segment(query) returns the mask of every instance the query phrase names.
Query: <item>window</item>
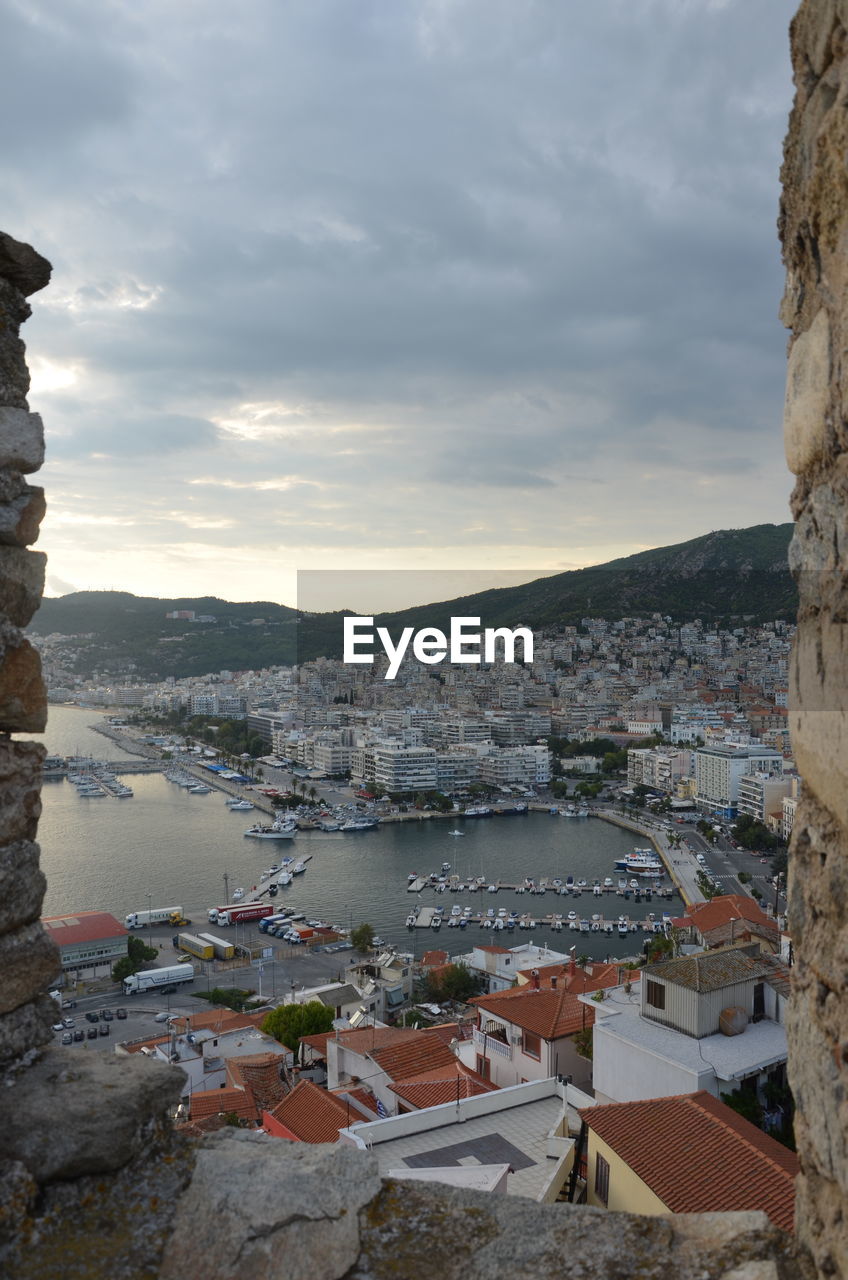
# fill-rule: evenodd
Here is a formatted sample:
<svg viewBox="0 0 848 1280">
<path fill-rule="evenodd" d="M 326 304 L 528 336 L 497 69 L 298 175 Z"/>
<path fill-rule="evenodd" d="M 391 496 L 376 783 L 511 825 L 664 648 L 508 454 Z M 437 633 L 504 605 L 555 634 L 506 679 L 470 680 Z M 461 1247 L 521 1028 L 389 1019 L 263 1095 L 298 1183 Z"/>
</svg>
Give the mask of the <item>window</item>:
<svg viewBox="0 0 848 1280">
<path fill-rule="evenodd" d="M 478 1074 L 486 1080 L 490 1079 L 491 1067 L 489 1059 L 478 1054 L 476 1057 L 476 1070 Z"/>
<path fill-rule="evenodd" d="M 523 1050 L 524 1054 L 537 1060 L 541 1060 L 541 1037 L 525 1031 L 523 1034 Z"/>
<path fill-rule="evenodd" d="M 752 1019 L 755 1023 L 761 1020 L 765 1017 L 765 995 L 763 983 L 758 983 L 754 986 L 753 997 L 753 1015 Z"/>
<path fill-rule="evenodd" d="M 646 986 L 646 1002 L 648 1006 L 661 1010 L 665 1010 L 665 989 L 664 985 L 658 982 L 648 979 Z"/>
<path fill-rule="evenodd" d="M 595 1177 L 595 1193 L 604 1205 L 608 1205 L 609 1191 L 609 1164 L 603 1156 L 598 1154 L 596 1158 Z"/>
</svg>

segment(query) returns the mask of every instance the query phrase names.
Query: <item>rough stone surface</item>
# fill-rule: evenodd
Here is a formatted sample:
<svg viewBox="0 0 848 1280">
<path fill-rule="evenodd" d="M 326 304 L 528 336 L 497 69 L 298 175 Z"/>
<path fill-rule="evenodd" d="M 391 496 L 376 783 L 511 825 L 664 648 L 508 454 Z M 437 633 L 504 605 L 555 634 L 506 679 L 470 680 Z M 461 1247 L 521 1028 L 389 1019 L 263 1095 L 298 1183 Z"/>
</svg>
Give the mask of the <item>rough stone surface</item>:
<svg viewBox="0 0 848 1280">
<path fill-rule="evenodd" d="M 20 841 L 0 847 L 0 935 L 39 918 L 46 882 L 45 878 L 39 867 L 39 845 L 30 841 Z"/>
<path fill-rule="evenodd" d="M 46 556 L 42 553 L 9 546 L 0 546 L 0 611 L 14 626 L 25 627 L 30 621 L 40 605 L 43 592 L 46 563 Z"/>
<path fill-rule="evenodd" d="M 11 470 L 0 473 L 0 545 L 27 546 L 38 540 L 41 522 L 47 509 L 43 489 L 27 484 L 20 472 Z"/>
<path fill-rule="evenodd" d="M 180 1206 L 161 1272 L 162 1280 L 183 1280 L 197 1265 L 197 1241 L 204 1241 L 203 1280 L 229 1280 L 235 1273 L 244 1280 L 286 1276 L 287 1280 L 334 1280 L 345 1275 L 357 1259 L 360 1248 L 358 1211 L 377 1195 L 381 1185 L 374 1159 L 349 1147 L 284 1143 L 233 1130 L 214 1135 L 199 1152 L 191 1185 Z"/>
<path fill-rule="evenodd" d="M 38 920 L 0 937 L 0 972 L 3 976 L 0 992 L 0 1013 L 8 1013 L 34 998 L 50 984 L 62 972 L 58 950 Z"/>
<path fill-rule="evenodd" d="M 42 680 L 40 655 L 19 629 L 0 622 L 0 732 L 43 732 L 46 725 L 47 711 L 46 689 Z"/>
<path fill-rule="evenodd" d="M 18 241 L 6 233 L 0 232 L 0 274 L 24 295 L 28 295 L 43 289 L 49 283 L 52 267 L 48 261 L 27 243 Z"/>
<path fill-rule="evenodd" d="M 4 1157 L 22 1163 L 41 1184 L 90 1175 L 104 1175 L 120 1169 L 142 1150 L 169 1110 L 176 1107 L 186 1079 L 183 1072 L 140 1055 L 121 1056 L 79 1051 L 71 1055 L 58 1047 L 47 1050 L 35 1064 L 9 1077 L 5 1088 L 0 1089 L 0 1129 L 3 1133 Z"/>
<path fill-rule="evenodd" d="M 47 994 L 42 993 L 37 999 L 19 1007 L 6 1014 L 0 1014 L 0 1071 L 28 1059 L 33 1051 L 48 1043 L 52 1037 L 51 1025 L 56 1020 L 56 1005 Z"/>
<path fill-rule="evenodd" d="M 18 335 L 19 326 L 31 315 L 31 310 L 23 294 L 0 274 L 0 405 L 27 409 L 27 397 L 30 381 L 25 358 L 25 347 Z"/>
<path fill-rule="evenodd" d="M 0 406 L 0 467 L 11 469 L 18 472 L 28 473 L 38 470 L 43 463 L 45 450 L 43 422 L 39 414 L 30 412 L 25 407 Z"/>
<path fill-rule="evenodd" d="M 799 587 L 799 622 L 790 680 L 790 730 L 805 794 L 796 814 L 790 857 L 790 923 L 796 959 L 788 1023 L 790 1080 L 796 1103 L 796 1134 L 801 1167 L 796 1218 L 800 1240 L 809 1246 L 821 1276 L 848 1276 L 848 982 L 848 789 L 846 781 L 848 733 L 848 397 L 848 199 L 848 0 L 804 0 L 792 25 L 792 53 L 796 93 L 785 150 L 780 228 L 788 279 L 780 316 L 793 333 L 787 391 L 786 455 L 797 478 L 792 504 L 797 524 L 790 559 Z"/>
<path fill-rule="evenodd" d="M 40 744 L 15 741 L 0 736 L 0 845 L 14 841 L 34 839 L 41 810 L 40 790 L 41 780 L 41 766 L 46 750 Z"/>
<path fill-rule="evenodd" d="M 180 1280 L 199 1271 L 198 1240 L 203 1242 L 202 1273 L 204 1280 L 280 1280 L 389 1280 L 432 1274 L 442 1280 L 491 1280 L 492 1275 L 514 1275 L 526 1280 L 548 1280 L 560 1276 L 575 1280 L 669 1280 L 727 1280 L 811 1280 L 812 1270 L 790 1240 L 759 1213 L 639 1217 L 565 1205 L 543 1206 L 532 1201 L 407 1182 L 380 1182 L 372 1156 L 349 1147 L 294 1144 L 228 1129 L 205 1141 L 199 1152 L 191 1186 L 181 1202 L 163 1261 L 160 1280 Z"/>
<path fill-rule="evenodd" d="M 828 312 L 823 307 L 817 314 L 809 330 L 799 335 L 793 343 L 789 356 L 784 413 L 784 440 L 787 462 L 791 471 L 797 475 L 818 458 L 824 449 L 826 441 L 826 417 L 829 406 L 828 388 L 830 360 L 829 346 L 830 340 Z"/>
</svg>

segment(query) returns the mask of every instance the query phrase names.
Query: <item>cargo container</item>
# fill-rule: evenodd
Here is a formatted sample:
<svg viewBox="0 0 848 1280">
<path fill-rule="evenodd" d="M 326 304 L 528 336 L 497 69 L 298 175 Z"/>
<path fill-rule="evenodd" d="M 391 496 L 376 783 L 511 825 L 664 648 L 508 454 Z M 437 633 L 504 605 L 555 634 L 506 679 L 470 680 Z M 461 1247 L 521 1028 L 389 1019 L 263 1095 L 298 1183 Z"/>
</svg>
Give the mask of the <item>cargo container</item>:
<svg viewBox="0 0 848 1280">
<path fill-rule="evenodd" d="M 177 948 L 200 960 L 211 960 L 214 956 L 214 948 L 211 942 L 189 933 L 180 933 L 177 939 Z"/>
<path fill-rule="evenodd" d="M 197 938 L 202 942 L 210 944 L 213 948 L 214 958 L 221 960 L 228 960 L 232 959 L 235 953 L 235 949 L 234 944 L 222 939 L 208 933 L 200 933 Z"/>
</svg>

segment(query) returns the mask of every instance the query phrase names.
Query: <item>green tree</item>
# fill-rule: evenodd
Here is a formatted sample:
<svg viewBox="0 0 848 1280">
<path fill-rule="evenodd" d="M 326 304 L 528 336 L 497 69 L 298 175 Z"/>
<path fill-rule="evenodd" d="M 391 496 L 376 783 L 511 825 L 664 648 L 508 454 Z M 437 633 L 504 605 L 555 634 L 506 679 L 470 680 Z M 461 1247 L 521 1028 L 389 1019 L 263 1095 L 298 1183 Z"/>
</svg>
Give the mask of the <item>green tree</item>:
<svg viewBox="0 0 848 1280">
<path fill-rule="evenodd" d="M 132 935 L 128 936 L 128 952 L 126 957 L 122 957 L 113 967 L 112 975 L 114 982 L 119 982 L 142 969 L 146 963 L 158 958 L 158 950 L 146 944 L 141 938 Z"/>
<path fill-rule="evenodd" d="M 287 1004 L 279 1006 L 267 1016 L 262 1025 L 262 1030 L 282 1043 L 296 1055 L 302 1037 L 331 1031 L 334 1018 L 333 1011 L 318 1000 L 314 1000 L 303 1004 Z"/>
<path fill-rule="evenodd" d="M 464 964 L 454 963 L 445 966 L 434 973 L 428 974 L 425 983 L 426 998 L 439 1002 L 450 999 L 464 1002 L 482 991 L 482 980 L 480 976 L 472 974 Z"/>
<path fill-rule="evenodd" d="M 359 925 L 351 931 L 350 940 L 353 947 L 360 952 L 367 952 L 372 950 L 374 945 L 374 929 L 372 924 L 364 923 Z"/>
</svg>

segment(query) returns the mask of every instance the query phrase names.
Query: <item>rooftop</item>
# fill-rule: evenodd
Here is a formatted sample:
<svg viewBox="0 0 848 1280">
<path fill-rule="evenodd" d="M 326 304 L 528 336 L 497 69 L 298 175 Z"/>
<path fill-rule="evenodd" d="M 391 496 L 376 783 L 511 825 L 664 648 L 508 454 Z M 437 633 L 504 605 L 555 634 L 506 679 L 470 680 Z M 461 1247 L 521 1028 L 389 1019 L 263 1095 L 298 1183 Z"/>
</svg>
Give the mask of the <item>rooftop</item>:
<svg viewBox="0 0 848 1280">
<path fill-rule="evenodd" d="M 522 985 L 499 993 L 475 998 L 470 1002 L 483 1010 L 546 1040 L 558 1039 L 593 1025 L 594 1011 L 583 1004 L 577 996 L 564 989 L 536 989 Z"/>
<path fill-rule="evenodd" d="M 787 1042 L 784 1026 L 767 1019 L 747 1025 L 742 1035 L 726 1036 L 719 1032 L 699 1039 L 674 1030 L 641 1015 L 639 984 L 634 982 L 631 994 L 625 994 L 623 988 L 612 989 L 602 1004 L 597 1006 L 596 1025 L 600 1024 L 604 1033 L 620 1040 L 622 1056 L 626 1054 L 630 1046 L 646 1051 L 704 1077 L 714 1072 L 716 1079 L 728 1081 L 738 1079 L 787 1060 Z"/>
<path fill-rule="evenodd" d="M 750 956 L 743 947 L 727 947 L 646 966 L 643 970 L 645 976 L 652 979 L 659 979 L 698 992 L 709 992 L 770 975 L 771 969 L 767 959 L 758 952 Z"/>
<path fill-rule="evenodd" d="M 787 1231 L 794 1229 L 794 1180 L 799 1167 L 796 1155 L 704 1090 L 693 1094 L 599 1106 L 583 1112 L 587 1125 L 625 1161 L 673 1213 L 695 1213 L 760 1209 L 777 1225 Z"/>
<path fill-rule="evenodd" d="M 549 1157 L 549 1135 L 561 1127 L 565 1110 L 565 1090 L 553 1079 L 499 1089 L 492 1093 L 372 1123 L 355 1125 L 341 1135 L 343 1140 L 355 1140 L 357 1145 L 366 1146 L 377 1160 L 380 1176 L 387 1177 L 392 1170 L 411 1169 L 473 1168 L 505 1164 L 511 1165 L 508 1193 L 542 1200 L 559 1164 Z"/>
<path fill-rule="evenodd" d="M 110 912 L 88 911 L 69 915 L 42 918 L 42 923 L 54 942 L 59 946 L 67 946 L 109 938 L 122 938 L 128 935 L 127 929 Z"/>
</svg>

